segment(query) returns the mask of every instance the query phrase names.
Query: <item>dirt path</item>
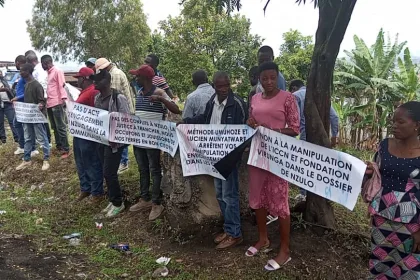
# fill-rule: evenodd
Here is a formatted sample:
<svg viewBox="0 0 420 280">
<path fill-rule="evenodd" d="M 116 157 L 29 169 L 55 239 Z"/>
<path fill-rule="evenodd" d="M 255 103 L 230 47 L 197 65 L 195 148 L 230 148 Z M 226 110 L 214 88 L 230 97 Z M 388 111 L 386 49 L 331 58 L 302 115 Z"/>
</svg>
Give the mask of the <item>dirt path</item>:
<svg viewBox="0 0 420 280">
<path fill-rule="evenodd" d="M 28 239 L 23 237 L 10 235 L 0 235 L 0 279 L 15 280 L 55 279 L 85 279 L 88 277 L 80 270 L 84 267 L 82 259 L 73 256 L 69 257 L 55 254 L 37 254 L 35 247 Z"/>
</svg>

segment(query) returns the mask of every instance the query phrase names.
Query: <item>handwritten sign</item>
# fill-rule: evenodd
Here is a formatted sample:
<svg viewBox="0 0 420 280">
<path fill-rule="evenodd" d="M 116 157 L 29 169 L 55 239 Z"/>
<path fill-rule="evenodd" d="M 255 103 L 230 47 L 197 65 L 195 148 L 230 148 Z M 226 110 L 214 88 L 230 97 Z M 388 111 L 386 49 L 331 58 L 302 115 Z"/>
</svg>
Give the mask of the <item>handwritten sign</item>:
<svg viewBox="0 0 420 280">
<path fill-rule="evenodd" d="M 70 133 L 72 136 L 96 142 L 108 145 L 109 143 L 108 139 L 109 137 L 109 115 L 108 111 L 92 107 L 74 102 L 70 101 L 67 101 L 67 107 L 68 125 Z"/>
<path fill-rule="evenodd" d="M 178 139 L 176 135 L 176 124 L 171 122 L 160 120 L 141 119 L 140 117 L 131 115 L 113 112 L 110 117 L 111 121 L 110 138 L 111 142 L 127 144 L 146 148 L 159 149 L 170 154 L 173 158 L 177 150 L 178 146 Z"/>
<path fill-rule="evenodd" d="M 46 123 L 48 122 L 45 116 L 40 110 L 38 104 L 27 103 L 21 102 L 15 102 L 14 105 L 15 112 L 17 121 L 21 123 Z"/>
<path fill-rule="evenodd" d="M 177 133 L 179 142 L 181 162 L 184 176 L 190 176 L 204 174 L 210 175 L 217 178 L 226 179 L 214 168 L 214 164 L 224 157 L 252 136 L 256 132 L 247 125 L 198 125 L 184 124 L 177 127 Z"/>
<path fill-rule="evenodd" d="M 328 199 L 341 204 L 351 210 L 353 210 L 361 190 L 362 181 L 367 166 L 360 160 L 350 155 L 306 142 L 276 132 L 260 126 L 252 141 L 248 164 L 268 171 L 302 188 Z"/>
</svg>

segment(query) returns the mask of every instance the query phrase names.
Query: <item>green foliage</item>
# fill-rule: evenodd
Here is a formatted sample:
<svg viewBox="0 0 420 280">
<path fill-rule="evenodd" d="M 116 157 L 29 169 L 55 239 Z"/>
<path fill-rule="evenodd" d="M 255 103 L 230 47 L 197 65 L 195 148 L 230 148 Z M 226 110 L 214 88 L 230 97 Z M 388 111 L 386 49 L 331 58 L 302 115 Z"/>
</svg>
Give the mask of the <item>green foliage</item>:
<svg viewBox="0 0 420 280">
<path fill-rule="evenodd" d="M 138 66 L 140 58 L 144 57 L 150 34 L 150 30 L 146 22 L 146 17 L 142 10 L 141 0 L 127 0 L 123 1 L 107 0 L 94 0 L 90 1 L 72 0 L 54 0 L 48 1 L 36 0 L 33 10 L 32 19 L 27 21 L 27 28 L 33 45 L 37 50 L 51 52 L 58 55 L 61 60 L 65 61 L 71 59 L 82 61 L 89 57 L 106 57 L 117 63 L 120 68 L 127 69 L 134 66 Z"/>
<path fill-rule="evenodd" d="M 245 95 L 249 91 L 248 70 L 256 64 L 256 53 L 262 41 L 259 36 L 250 35 L 250 21 L 239 15 L 231 16 L 225 13 L 219 14 L 214 7 L 201 4 L 195 1 L 186 1 L 181 15 L 175 18 L 171 17 L 160 23 L 160 29 L 164 32 L 160 35 L 155 33 L 152 37 L 153 41 L 149 49 L 158 50 L 161 58 L 161 69 L 176 94 L 184 99 L 188 93 L 194 89 L 191 80 L 191 75 L 195 70 L 202 69 L 207 71 L 210 77 L 217 70 L 226 71 L 230 76 L 233 88 L 239 93 Z"/>
<path fill-rule="evenodd" d="M 274 61 L 279 65 L 280 72 L 281 71 L 285 78 L 289 82 L 294 79 L 298 79 L 306 81 L 309 74 L 314 46 L 312 42 L 312 36 L 304 36 L 297 30 L 291 30 L 283 34 L 283 38 L 284 42 L 280 47 L 280 55 Z"/>
<path fill-rule="evenodd" d="M 418 99 L 420 90 L 420 81 L 419 79 L 417 65 L 414 64 L 411 58 L 410 52 L 407 47 L 404 51 L 404 55 L 403 59 L 398 58 L 398 70 L 394 74 L 395 79 L 399 82 L 399 89 L 400 93 L 403 97 L 403 102 L 405 102 Z"/>
</svg>

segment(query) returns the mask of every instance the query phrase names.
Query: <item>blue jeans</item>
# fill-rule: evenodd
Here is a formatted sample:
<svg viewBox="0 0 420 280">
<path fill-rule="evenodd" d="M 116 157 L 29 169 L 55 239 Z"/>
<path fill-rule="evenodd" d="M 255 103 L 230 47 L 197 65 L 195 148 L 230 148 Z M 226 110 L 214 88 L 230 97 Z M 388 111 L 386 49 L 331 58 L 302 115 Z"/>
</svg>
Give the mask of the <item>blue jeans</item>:
<svg viewBox="0 0 420 280">
<path fill-rule="evenodd" d="M 103 185 L 103 174 L 102 165 L 99 157 L 98 146 L 100 144 L 91 141 L 75 137 L 74 136 L 73 143 L 73 148 L 75 161 L 80 182 L 81 191 L 84 192 L 89 193 L 93 196 L 100 196 L 104 194 Z"/>
<path fill-rule="evenodd" d="M 239 192 L 238 173 L 238 169 L 239 168 L 235 167 L 232 172 L 229 176 L 226 181 L 219 179 L 215 178 L 214 181 L 216 192 L 216 197 L 218 201 L 222 214 L 224 218 L 224 230 L 230 237 L 237 238 L 242 236 L 241 231 L 240 211 L 239 202 Z"/>
<path fill-rule="evenodd" d="M 14 126 L 13 123 L 15 116 L 15 112 L 12 103 L 3 103 L 3 108 L 0 108 L 0 139 L 2 142 L 6 142 L 6 134 L 4 124 L 4 118 L 6 117 L 8 121 L 10 127 L 12 131 L 13 137 L 15 142 L 18 142 L 18 135 Z"/>
<path fill-rule="evenodd" d="M 45 127 L 43 123 L 34 123 L 36 124 L 28 123 L 23 123 L 25 143 L 24 146 L 24 161 L 31 161 L 31 153 L 33 149 L 35 140 L 40 144 L 43 150 L 43 156 L 45 161 L 49 160 L 50 150 L 49 144 Z"/>
<path fill-rule="evenodd" d="M 120 163 L 125 165 L 128 164 L 128 146 L 126 146 L 123 151 L 122 154 Z"/>
<path fill-rule="evenodd" d="M 23 123 L 18 122 L 15 116 L 13 123 L 16 131 L 16 132 L 18 136 L 18 140 L 19 148 L 24 149 L 25 140 L 24 136 L 24 132 Z M 32 151 L 33 151 L 37 148 L 36 147 L 35 139 L 34 139 Z"/>
</svg>

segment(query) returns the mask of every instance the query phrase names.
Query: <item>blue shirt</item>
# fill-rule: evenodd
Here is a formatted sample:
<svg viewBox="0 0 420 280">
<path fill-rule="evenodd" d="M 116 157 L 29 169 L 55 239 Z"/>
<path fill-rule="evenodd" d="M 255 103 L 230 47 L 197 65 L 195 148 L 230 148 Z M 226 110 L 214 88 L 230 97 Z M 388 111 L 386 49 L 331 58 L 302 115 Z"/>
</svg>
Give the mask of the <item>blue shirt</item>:
<svg viewBox="0 0 420 280">
<path fill-rule="evenodd" d="M 286 91 L 286 83 L 283 75 L 279 72 L 278 75 L 278 83 L 277 87 L 282 90 Z M 256 92 L 256 93 L 263 92 L 263 89 L 260 83 L 260 81 L 259 80 L 257 85 Z"/>
<path fill-rule="evenodd" d="M 17 101 L 22 102 L 24 101 L 24 95 L 26 80 L 21 77 L 20 77 L 17 83 L 16 88 L 16 95 Z"/>
<path fill-rule="evenodd" d="M 305 120 L 304 111 L 304 107 L 306 92 L 306 87 L 301 87 L 299 90 L 294 93 L 294 95 L 297 101 L 300 113 L 300 139 L 306 141 Z M 332 137 L 337 137 L 339 128 L 339 119 L 337 114 L 333 107 L 331 105 L 330 112 L 330 120 Z"/>
</svg>

